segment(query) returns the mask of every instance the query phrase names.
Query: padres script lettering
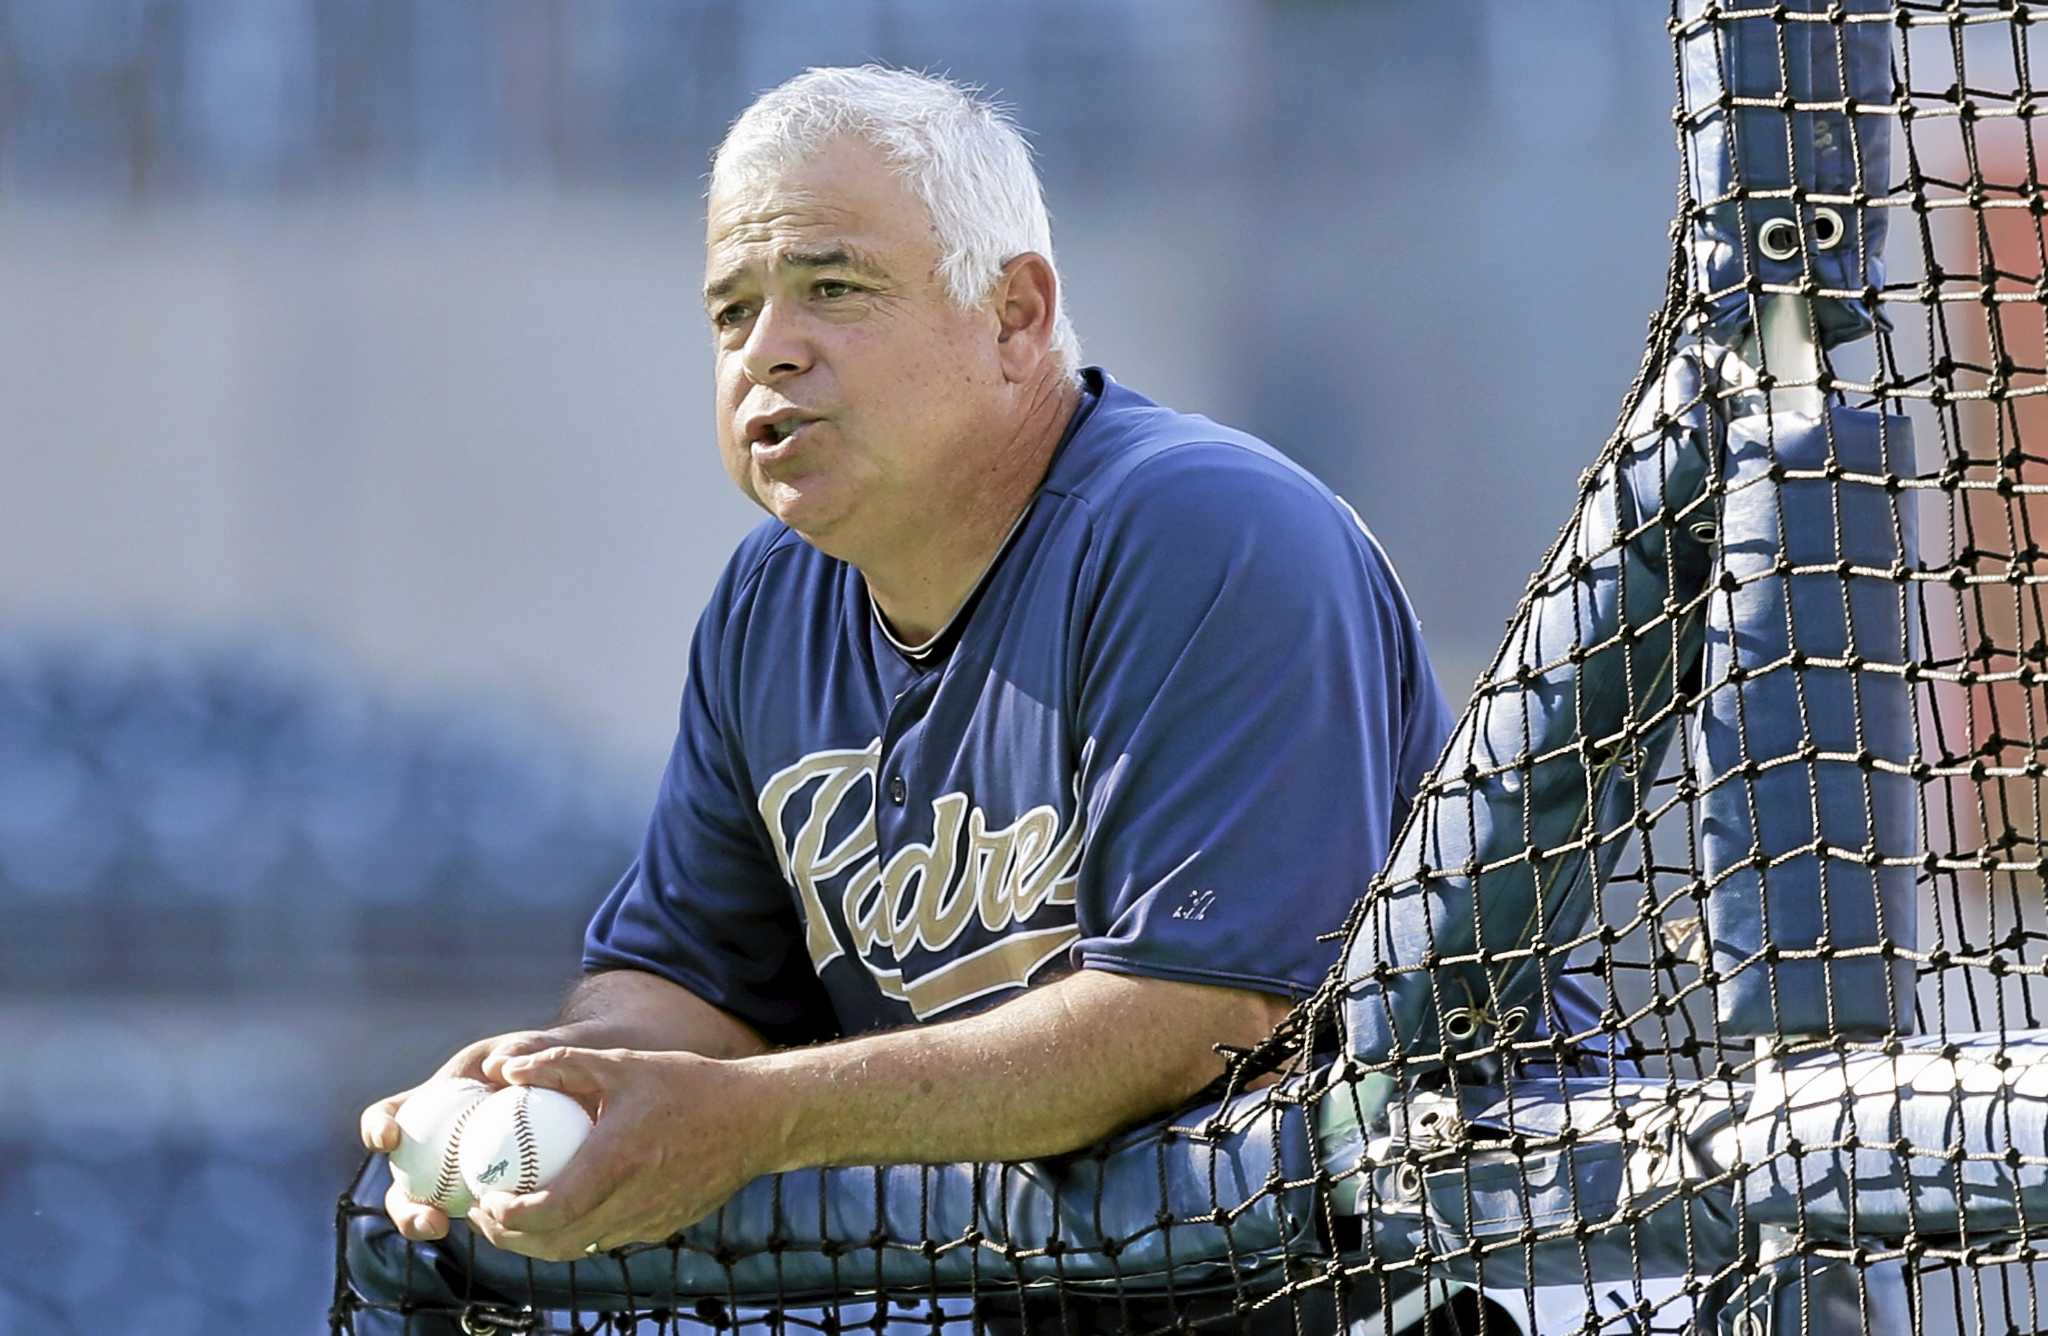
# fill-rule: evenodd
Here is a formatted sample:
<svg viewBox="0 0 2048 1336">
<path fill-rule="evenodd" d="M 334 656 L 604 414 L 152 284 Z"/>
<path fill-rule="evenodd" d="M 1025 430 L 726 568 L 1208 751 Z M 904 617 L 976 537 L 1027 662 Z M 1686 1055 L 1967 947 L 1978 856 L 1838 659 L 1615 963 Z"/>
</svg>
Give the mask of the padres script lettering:
<svg viewBox="0 0 2048 1336">
<path fill-rule="evenodd" d="M 809 955 L 819 972 L 846 951 L 825 906 L 836 897 L 853 951 L 887 996 L 906 1002 L 921 1020 L 978 997 L 1025 984 L 1042 965 L 1059 956 L 1081 935 L 1070 913 L 1050 915 L 1061 921 L 1036 928 L 1022 928 L 1048 906 L 1073 906 L 1086 829 L 1078 802 L 1074 822 L 1062 832 L 1058 810 L 1048 805 L 1033 807 L 1006 825 L 994 826 L 964 792 L 935 798 L 932 841 L 907 844 L 882 864 L 875 832 L 874 809 L 880 738 L 863 749 L 813 752 L 771 776 L 757 799 L 784 875 L 800 897 Z M 947 952 L 977 927 L 992 941 L 904 980 L 903 963 L 918 952 Z M 853 802 L 865 805 L 850 830 L 840 813 Z M 847 831 L 836 845 L 825 847 L 834 828 Z"/>
</svg>

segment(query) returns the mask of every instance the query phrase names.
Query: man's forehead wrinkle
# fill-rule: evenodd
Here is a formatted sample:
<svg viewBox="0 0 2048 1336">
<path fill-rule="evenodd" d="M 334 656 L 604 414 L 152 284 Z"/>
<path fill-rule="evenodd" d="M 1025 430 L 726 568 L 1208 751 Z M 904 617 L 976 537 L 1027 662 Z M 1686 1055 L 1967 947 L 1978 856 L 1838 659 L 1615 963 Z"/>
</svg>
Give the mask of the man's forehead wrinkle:
<svg viewBox="0 0 2048 1336">
<path fill-rule="evenodd" d="M 713 239 L 709 247 L 711 263 L 723 265 L 705 287 L 707 299 L 727 294 L 745 282 L 749 272 L 764 268 L 799 268 L 844 267 L 876 277 L 886 276 L 890 270 L 870 249 L 846 239 L 844 232 L 829 226 L 778 228 L 773 220 L 740 223 Z"/>
<path fill-rule="evenodd" d="M 855 213 L 826 193 L 786 185 L 770 193 L 766 199 L 715 201 L 709 211 L 714 242 L 725 236 L 788 229 L 798 231 L 850 226 L 855 220 Z"/>
<path fill-rule="evenodd" d="M 794 244 L 848 231 L 857 222 L 850 212 L 827 202 L 781 199 L 744 212 L 722 209 L 711 210 L 707 239 L 709 248 L 761 246 L 786 238 Z"/>
</svg>

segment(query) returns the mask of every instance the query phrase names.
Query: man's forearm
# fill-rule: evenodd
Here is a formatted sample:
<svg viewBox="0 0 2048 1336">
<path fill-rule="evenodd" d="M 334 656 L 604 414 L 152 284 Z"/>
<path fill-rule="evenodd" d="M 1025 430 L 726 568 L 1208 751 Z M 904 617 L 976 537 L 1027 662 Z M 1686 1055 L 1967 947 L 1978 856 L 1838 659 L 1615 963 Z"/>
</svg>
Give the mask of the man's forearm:
<svg viewBox="0 0 2048 1336">
<path fill-rule="evenodd" d="M 774 1167 L 1028 1159 L 1079 1149 L 1125 1126 L 1175 1108 L 1223 1071 L 1214 1044 L 1247 1045 L 1263 1038 L 1286 1009 L 1284 1000 L 1262 994 L 1083 970 L 973 1018 L 747 1059 L 745 1088 L 758 1097 L 763 1129 L 776 1138 Z"/>
<path fill-rule="evenodd" d="M 744 1058 L 768 1052 L 770 1047 L 753 1028 L 682 987 L 660 977 L 635 970 L 621 969 L 583 976 L 564 1002 L 554 1027 L 565 1039 L 581 1047 L 681 1051 L 717 1058 Z"/>
</svg>

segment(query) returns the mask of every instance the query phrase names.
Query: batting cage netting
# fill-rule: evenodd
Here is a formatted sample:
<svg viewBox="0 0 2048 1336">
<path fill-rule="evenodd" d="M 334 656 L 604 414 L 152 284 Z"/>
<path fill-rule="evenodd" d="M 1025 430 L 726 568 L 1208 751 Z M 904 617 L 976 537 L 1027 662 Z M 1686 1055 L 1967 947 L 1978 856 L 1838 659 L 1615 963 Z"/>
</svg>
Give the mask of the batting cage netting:
<svg viewBox="0 0 2048 1336">
<path fill-rule="evenodd" d="M 2048 1233 L 2048 923 L 2042 887 L 2048 736 L 2048 552 L 2048 250 L 2033 68 L 2048 10 L 2003 0 L 1802 0 L 1762 7 L 1679 0 L 1672 15 L 1681 186 L 1668 291 L 1622 413 L 1382 871 L 1366 868 L 1328 980 L 1199 1107 L 1083 1154 L 1037 1163 L 834 1169 L 762 1179 L 678 1238 L 572 1265 L 528 1263 L 456 1231 L 430 1247 L 379 1229 L 375 1173 L 340 1205 L 335 1331 L 860 1330 L 1867 1333 L 2044 1331 L 2041 1238 Z"/>
</svg>

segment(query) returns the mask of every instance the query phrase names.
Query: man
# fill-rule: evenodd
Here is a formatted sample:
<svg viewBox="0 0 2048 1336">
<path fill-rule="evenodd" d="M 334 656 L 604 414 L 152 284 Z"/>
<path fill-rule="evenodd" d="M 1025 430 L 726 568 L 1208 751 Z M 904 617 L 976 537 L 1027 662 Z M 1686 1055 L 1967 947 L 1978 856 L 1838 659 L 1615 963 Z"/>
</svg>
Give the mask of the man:
<svg viewBox="0 0 2048 1336">
<path fill-rule="evenodd" d="M 806 1165 L 1030 1159 L 1070 1151 L 1181 1104 L 1222 1071 L 1214 1046 L 1253 1044 L 1328 970 L 1330 931 L 1375 870 L 1449 723 L 1405 595 L 1357 517 L 1310 476 L 1252 437 L 1153 404 L 1080 361 L 1062 306 L 1041 190 L 1020 135 L 997 110 L 940 79 L 874 68 L 812 71 L 766 94 L 737 121 L 715 158 L 708 208 L 706 312 L 714 337 L 718 443 L 733 480 L 772 516 L 739 546 L 696 630 L 677 741 L 639 860 L 590 923 L 581 982 L 554 1027 L 478 1041 L 442 1071 L 565 1090 L 599 1112 L 595 1133 L 552 1186 L 527 1196 L 487 1195 L 469 1220 L 500 1248 L 553 1261 L 672 1235 L 757 1176 Z M 448 1220 L 392 1191 L 386 1210 L 409 1239 L 440 1238 Z M 365 1144 L 390 1150 L 399 1095 L 364 1111 Z"/>
</svg>

